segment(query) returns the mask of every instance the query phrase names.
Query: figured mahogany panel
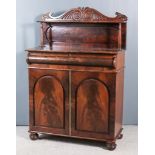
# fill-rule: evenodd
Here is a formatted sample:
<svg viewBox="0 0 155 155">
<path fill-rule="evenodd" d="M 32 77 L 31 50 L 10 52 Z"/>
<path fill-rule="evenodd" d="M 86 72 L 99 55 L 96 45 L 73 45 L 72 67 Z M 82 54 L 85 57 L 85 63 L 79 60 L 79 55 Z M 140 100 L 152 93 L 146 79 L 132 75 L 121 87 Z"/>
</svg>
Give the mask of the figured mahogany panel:
<svg viewBox="0 0 155 155">
<path fill-rule="evenodd" d="M 68 121 L 69 113 L 68 96 L 69 83 L 68 85 L 69 80 L 68 75 L 68 71 L 64 71 L 53 69 L 44 69 L 40 68 L 36 67 L 38 68 L 29 68 L 29 90 L 30 98 L 29 96 L 30 110 L 30 129 L 31 131 L 46 132 L 58 134 L 63 134 L 67 135 L 69 131 L 68 129 L 69 127 Z"/>
<path fill-rule="evenodd" d="M 79 24 L 61 25 L 54 25 L 48 26 L 45 24 L 44 23 L 43 35 L 44 33 L 43 41 L 44 39 L 44 44 L 49 44 L 53 49 L 57 47 L 54 46 L 63 46 L 64 44 L 68 46 L 73 46 L 74 44 L 78 44 L 79 47 L 83 46 L 88 48 L 90 46 L 95 47 L 97 46 L 108 49 L 108 48 L 113 49 L 111 48 L 117 49 L 118 47 L 118 36 L 119 30 L 118 25 L 117 23 L 113 23 L 109 24 L 103 23 L 105 24 L 96 24 L 95 26 L 92 24 L 87 24 L 83 25 Z"/>
<path fill-rule="evenodd" d="M 64 96 L 63 89 L 60 83 L 55 77 L 51 76 L 42 76 L 37 82 L 35 86 L 34 92 L 35 108 L 35 125 L 37 126 L 41 126 L 59 128 L 63 128 L 64 124 L 63 125 L 64 119 Z"/>
<path fill-rule="evenodd" d="M 96 71 L 92 71 L 88 69 L 89 70 L 79 71 L 72 71 L 71 74 L 71 99 L 72 103 L 71 116 L 72 128 L 71 135 L 73 136 L 77 136 L 95 138 L 99 139 L 106 138 L 108 139 L 113 138 L 114 134 L 114 120 L 115 114 L 114 116 L 115 98 L 115 80 L 116 74 L 114 73 L 108 73 Z"/>
<path fill-rule="evenodd" d="M 55 42 L 62 42 L 79 43 L 95 43 L 99 44 L 100 43 L 104 44 L 109 47 L 112 46 L 116 47 L 118 43 L 117 44 L 118 38 L 118 24 L 103 24 L 101 25 L 95 25 L 97 26 L 89 25 L 76 25 L 58 26 L 53 26 L 52 29 L 52 41 Z"/>
<path fill-rule="evenodd" d="M 95 79 L 86 79 L 88 80 L 84 80 L 79 86 L 77 90 L 76 103 L 76 114 L 77 130 L 91 131 L 94 132 L 108 132 L 108 114 L 109 98 L 109 94 L 107 89 L 105 85 L 101 82 Z"/>
</svg>

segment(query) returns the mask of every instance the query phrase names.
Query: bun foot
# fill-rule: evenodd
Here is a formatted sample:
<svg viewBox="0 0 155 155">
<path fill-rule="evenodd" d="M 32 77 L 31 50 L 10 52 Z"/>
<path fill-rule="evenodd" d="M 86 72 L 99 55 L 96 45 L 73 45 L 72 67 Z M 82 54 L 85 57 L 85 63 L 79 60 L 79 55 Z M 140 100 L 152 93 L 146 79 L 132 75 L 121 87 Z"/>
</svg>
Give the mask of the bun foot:
<svg viewBox="0 0 155 155">
<path fill-rule="evenodd" d="M 111 151 L 115 150 L 117 145 L 116 146 L 115 142 L 107 142 L 106 145 L 107 149 Z"/>
<path fill-rule="evenodd" d="M 30 133 L 29 137 L 30 137 L 31 140 L 37 140 L 39 137 L 40 136 L 36 133 Z"/>
<path fill-rule="evenodd" d="M 123 134 L 119 134 L 117 138 L 118 139 L 122 139 L 123 138 Z"/>
</svg>

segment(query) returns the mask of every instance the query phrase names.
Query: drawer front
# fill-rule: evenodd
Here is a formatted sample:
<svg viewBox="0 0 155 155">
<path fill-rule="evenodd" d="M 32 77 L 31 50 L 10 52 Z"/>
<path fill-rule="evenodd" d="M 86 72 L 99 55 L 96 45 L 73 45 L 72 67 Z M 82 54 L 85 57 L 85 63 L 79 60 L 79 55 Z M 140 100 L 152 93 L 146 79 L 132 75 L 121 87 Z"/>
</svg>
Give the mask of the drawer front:
<svg viewBox="0 0 155 155">
<path fill-rule="evenodd" d="M 117 59 L 116 55 L 84 55 L 68 54 L 64 55 L 50 54 L 29 54 L 28 57 L 27 62 L 30 64 L 47 64 L 64 65 L 69 65 L 86 66 L 96 66 L 107 67 L 116 68 L 116 63 Z"/>
</svg>

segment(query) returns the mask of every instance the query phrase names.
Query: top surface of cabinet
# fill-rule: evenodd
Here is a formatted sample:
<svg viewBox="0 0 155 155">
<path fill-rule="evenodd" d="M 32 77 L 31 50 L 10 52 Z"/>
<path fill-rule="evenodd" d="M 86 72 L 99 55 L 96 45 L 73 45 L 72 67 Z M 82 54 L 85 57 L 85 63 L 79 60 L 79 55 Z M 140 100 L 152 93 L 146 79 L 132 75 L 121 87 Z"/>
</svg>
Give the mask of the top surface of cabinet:
<svg viewBox="0 0 155 155">
<path fill-rule="evenodd" d="M 34 51 L 34 50 L 38 51 L 61 52 L 88 52 L 92 53 L 92 52 L 96 53 L 105 51 L 110 53 L 111 52 L 117 52 L 121 50 L 126 50 L 126 24 L 127 18 L 124 14 L 116 13 L 116 17 L 110 17 L 106 16 L 94 9 L 88 7 L 82 8 L 78 7 L 80 8 L 75 8 L 63 13 L 56 16 L 51 13 L 43 14 L 40 21 L 39 21 L 41 25 L 41 29 L 40 46 L 34 49 L 30 49 L 27 51 Z"/>
</svg>

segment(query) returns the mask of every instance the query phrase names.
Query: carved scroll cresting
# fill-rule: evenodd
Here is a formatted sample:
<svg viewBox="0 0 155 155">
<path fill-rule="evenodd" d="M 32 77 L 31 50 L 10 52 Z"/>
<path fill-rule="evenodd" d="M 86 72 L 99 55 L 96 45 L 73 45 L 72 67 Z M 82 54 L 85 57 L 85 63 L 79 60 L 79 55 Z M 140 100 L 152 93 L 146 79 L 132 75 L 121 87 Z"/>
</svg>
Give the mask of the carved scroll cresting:
<svg viewBox="0 0 155 155">
<path fill-rule="evenodd" d="M 69 10 L 71 11 L 68 11 L 57 17 L 52 16 L 52 13 L 51 12 L 46 14 L 42 16 L 42 20 L 47 21 L 52 21 L 54 20 L 59 21 L 59 20 L 69 21 L 86 22 L 84 21 L 89 22 L 100 22 L 104 21 L 103 22 L 107 21 L 116 22 L 114 21 L 122 22 L 127 21 L 127 17 L 124 15 L 120 13 L 116 12 L 116 16 L 114 17 L 109 17 L 104 15 L 98 11 L 92 8 L 86 7 L 78 7 L 80 8 L 76 8 Z"/>
</svg>

